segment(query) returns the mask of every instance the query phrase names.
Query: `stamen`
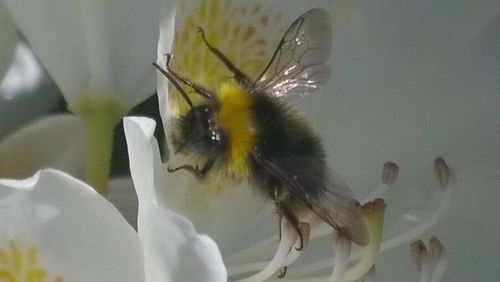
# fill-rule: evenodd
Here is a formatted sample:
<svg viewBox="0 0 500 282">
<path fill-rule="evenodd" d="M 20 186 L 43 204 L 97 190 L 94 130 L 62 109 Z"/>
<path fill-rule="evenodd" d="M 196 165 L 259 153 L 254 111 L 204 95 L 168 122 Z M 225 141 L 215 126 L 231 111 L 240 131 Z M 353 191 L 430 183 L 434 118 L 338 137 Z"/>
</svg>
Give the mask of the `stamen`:
<svg viewBox="0 0 500 282">
<path fill-rule="evenodd" d="M 399 168 L 397 164 L 393 162 L 389 161 L 387 161 L 384 165 L 383 169 L 382 178 L 382 182 L 387 185 L 391 186 L 392 185 L 396 182 L 399 175 Z"/>
<path fill-rule="evenodd" d="M 429 245 L 428 243 L 430 254 L 431 252 L 433 266 L 434 264 L 435 266 L 440 259 L 441 259 L 443 250 L 443 245 L 442 247 L 441 243 L 437 237 L 434 236 L 429 239 Z"/>
<path fill-rule="evenodd" d="M 334 231 L 334 242 L 333 246 L 334 256 L 334 269 L 332 274 L 329 280 L 331 282 L 338 282 L 342 281 L 344 275 L 346 270 L 350 255 L 351 251 L 351 241 L 348 239 L 342 236 L 336 231 Z"/>
<path fill-rule="evenodd" d="M 410 244 L 410 255 L 411 259 L 416 266 L 417 272 L 421 272 L 422 271 L 421 258 L 421 254 L 424 249 L 426 249 L 424 243 L 420 240 L 416 241 L 414 241 L 414 242 Z"/>
<path fill-rule="evenodd" d="M 280 243 L 276 252 L 273 258 L 265 268 L 260 272 L 254 275 L 238 281 L 242 282 L 257 282 L 264 281 L 272 276 L 283 267 L 291 250 L 298 242 L 298 235 L 296 231 L 291 224 L 284 220 L 283 219 L 282 228 L 282 237 Z"/>
<path fill-rule="evenodd" d="M 452 199 L 455 183 L 453 171 L 441 157 L 434 160 L 434 171 L 438 186 L 435 193 L 445 192 L 441 196 L 439 205 L 430 216 L 414 221 L 417 225 L 405 232 L 383 241 L 378 251 L 383 252 L 408 243 L 426 232 L 440 221 L 449 208 Z M 335 264 L 335 258 L 329 258 L 309 264 L 300 266 L 294 268 L 294 272 L 303 275 L 319 271 L 330 268 Z M 393 179 L 390 175 L 398 177 L 399 169 L 395 169 L 396 164 L 391 164 L 385 163 L 383 173 L 382 182 L 376 190 L 378 190 L 377 194 L 386 192 L 390 187 L 383 182 L 394 184 Z M 251 254 L 256 255 L 264 249 L 269 248 L 276 239 L 278 235 L 274 235 L 230 257 L 236 259 L 244 254 L 247 255 Z M 268 265 L 268 262 L 260 261 L 236 266 L 229 269 L 230 276 L 238 275 L 250 272 L 258 271 Z M 310 239 L 320 238 L 331 234 L 331 227 L 323 223 L 314 227 L 311 233 Z M 438 261 L 433 276 L 439 281 L 446 269 L 447 265 L 446 256 Z M 364 253 L 364 249 L 358 249 L 351 252 L 350 261 L 359 260 Z M 415 213 L 408 213 L 401 216 L 411 216 Z M 293 256 L 290 252 L 289 256 Z M 302 281 L 301 279 L 296 281 Z"/>
<path fill-rule="evenodd" d="M 284 264 L 285 266 L 289 266 L 290 265 L 298 259 L 302 252 L 302 250 L 299 251 L 297 250 L 300 246 L 300 240 L 297 240 L 297 241 L 294 247 L 290 252 Z M 303 238 L 303 248 L 301 249 L 305 249 L 309 241 L 311 230 L 311 228 L 309 224 L 304 222 L 299 223 L 299 224 Z"/>
<path fill-rule="evenodd" d="M 431 256 L 426 247 L 424 243 L 420 240 L 410 243 L 410 252 L 412 260 L 416 264 L 417 270 L 420 274 L 420 282 L 431 282 L 432 269 Z"/>
<path fill-rule="evenodd" d="M 365 276 L 357 280 L 356 282 L 376 282 L 376 275 L 375 266 L 372 266 L 372 267 L 369 272 L 365 274 Z"/>
<path fill-rule="evenodd" d="M 451 169 L 446 164 L 442 158 L 437 158 L 435 161 L 435 175 L 439 186 L 437 191 L 444 191 L 439 207 L 426 219 L 420 224 L 408 231 L 394 237 L 383 242 L 381 249 L 383 251 L 405 244 L 416 238 L 417 238 L 427 231 L 440 221 L 450 206 L 453 193 L 454 187 L 449 187 L 454 185 L 454 176 Z M 447 185 L 443 187 L 444 183 Z"/>
<path fill-rule="evenodd" d="M 374 189 L 370 193 L 362 202 L 368 202 L 373 200 L 377 198 L 383 198 L 384 194 L 394 185 L 398 178 L 399 174 L 399 166 L 394 162 L 388 161 L 384 163 L 382 174 L 382 182 Z"/>
<path fill-rule="evenodd" d="M 236 253 L 228 257 L 228 258 L 224 260 L 230 264 L 231 264 L 231 262 L 237 261 L 243 258 L 250 257 L 254 257 L 258 254 L 262 252 L 262 250 L 264 250 L 268 249 L 274 245 L 277 241 L 279 237 L 279 234 L 275 234 L 271 236 L 270 236 L 263 240 Z M 268 264 L 263 262 L 262 262 L 263 265 Z M 239 272 L 236 274 L 240 274 Z"/>
<path fill-rule="evenodd" d="M 445 251 L 444 247 L 436 236 L 432 236 L 429 241 L 429 248 L 432 258 L 432 262 L 434 266 L 434 270 L 431 278 L 431 282 L 437 282 L 441 281 L 442 277 L 443 277 L 446 270 L 448 264 L 448 260 Z"/>
<path fill-rule="evenodd" d="M 449 182 L 450 178 L 450 170 L 443 158 L 439 157 L 435 159 L 434 164 L 434 171 L 436 178 L 438 182 L 438 187 L 443 191 L 447 186 Z"/>
<path fill-rule="evenodd" d="M 373 266 L 379 253 L 382 239 L 383 231 L 384 213 L 386 205 L 382 199 L 376 199 L 372 202 L 367 203 L 362 206 L 361 214 L 367 228 L 369 239 L 368 245 L 364 248 L 363 255 L 356 265 L 349 269 L 345 274 L 343 281 L 354 281 L 363 277 Z"/>
</svg>

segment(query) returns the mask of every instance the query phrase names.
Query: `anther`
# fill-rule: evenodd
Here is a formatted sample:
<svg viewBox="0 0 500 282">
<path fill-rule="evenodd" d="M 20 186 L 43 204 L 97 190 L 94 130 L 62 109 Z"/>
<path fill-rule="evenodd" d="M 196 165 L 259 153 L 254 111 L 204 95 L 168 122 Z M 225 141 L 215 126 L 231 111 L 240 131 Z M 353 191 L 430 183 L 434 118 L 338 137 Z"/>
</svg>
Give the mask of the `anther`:
<svg viewBox="0 0 500 282">
<path fill-rule="evenodd" d="M 284 278 L 286 276 L 287 270 L 288 267 L 286 266 L 284 267 L 283 267 L 279 274 L 276 276 L 279 278 Z"/>
<path fill-rule="evenodd" d="M 429 243 L 428 245 L 429 249 L 433 262 L 433 264 L 435 264 L 441 259 L 443 250 L 443 247 L 440 241 L 437 237 L 434 236 L 429 239 Z"/>
<path fill-rule="evenodd" d="M 443 158 L 439 157 L 434 160 L 434 171 L 436 179 L 438 183 L 439 188 L 443 191 L 445 190 L 447 185 L 448 185 L 450 178 L 450 171 L 448 166 L 444 160 Z"/>
<path fill-rule="evenodd" d="M 384 163 L 382 175 L 382 182 L 387 185 L 391 186 L 392 185 L 397 181 L 399 174 L 399 168 L 397 164 L 394 162 L 388 161 Z"/>
<path fill-rule="evenodd" d="M 417 271 L 420 272 L 422 271 L 422 263 L 423 255 L 427 253 L 427 249 L 425 245 L 422 240 L 418 240 L 413 242 L 410 244 L 410 255 L 412 260 L 415 264 L 417 268 Z"/>
</svg>

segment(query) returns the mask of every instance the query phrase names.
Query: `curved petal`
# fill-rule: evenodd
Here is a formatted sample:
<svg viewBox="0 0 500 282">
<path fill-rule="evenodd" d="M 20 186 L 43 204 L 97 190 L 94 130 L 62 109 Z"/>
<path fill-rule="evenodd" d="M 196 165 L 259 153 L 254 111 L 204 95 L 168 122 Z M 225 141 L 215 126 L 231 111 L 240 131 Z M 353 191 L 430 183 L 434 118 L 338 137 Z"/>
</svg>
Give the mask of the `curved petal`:
<svg viewBox="0 0 500 282">
<path fill-rule="evenodd" d="M 66 99 L 70 104 L 84 92 L 90 91 L 101 94 L 123 95 L 125 105 L 131 107 L 154 93 L 154 71 L 150 64 L 155 60 L 161 0 L 151 0 L 139 2 L 130 0 L 124 1 L 98 1 L 94 0 L 76 1 L 64 1 L 8 0 L 4 1 L 14 17 L 19 27 L 30 43 L 38 56 L 61 90 Z"/>
<path fill-rule="evenodd" d="M 0 253 L 25 267 L 21 272 L 33 275 L 45 275 L 43 281 L 59 279 L 63 281 L 140 281 L 144 279 L 142 251 L 138 236 L 132 227 L 128 224 L 114 207 L 90 187 L 64 173 L 53 170 L 42 170 L 30 178 L 23 180 L 0 180 L 0 221 L 2 225 L 0 232 Z M 16 271 L 11 264 L 7 268 L 3 264 L 2 273 Z"/>
<path fill-rule="evenodd" d="M 12 18 L 4 5 L 0 1 L 0 83 L 6 71 L 9 67 L 11 63 L 14 56 L 17 40 L 16 27 Z"/>
<path fill-rule="evenodd" d="M 61 114 L 40 119 L 25 127 L 15 132 L 0 142 L 0 177 L 9 178 L 24 178 L 34 174 L 37 170 L 48 167 L 60 169 L 77 177 L 82 177 L 84 173 L 84 160 L 85 138 L 84 127 L 82 121 L 73 115 L 67 114 Z"/>
<path fill-rule="evenodd" d="M 176 8 L 173 3 L 169 5 L 165 3 L 162 7 L 162 11 L 159 28 L 159 37 L 157 51 L 157 62 L 160 66 L 164 66 L 166 62 L 165 59 L 165 54 L 171 51 L 174 34 Z M 159 110 L 162 117 L 169 117 L 168 109 L 169 111 L 168 100 L 168 83 L 163 74 L 157 72 L 157 89 L 159 106 Z M 165 132 L 168 132 L 168 123 L 163 122 Z"/>
<path fill-rule="evenodd" d="M 144 250 L 145 261 L 146 281 L 226 281 L 227 273 L 217 246 L 208 236 L 197 234 L 192 225 L 187 219 L 167 209 L 162 205 L 164 192 L 170 183 L 166 183 L 163 174 L 157 142 L 153 135 L 155 124 L 153 120 L 145 118 L 127 117 L 124 121 L 124 125 L 130 160 L 130 167 L 139 201 L 138 227 L 139 233 Z"/>
</svg>

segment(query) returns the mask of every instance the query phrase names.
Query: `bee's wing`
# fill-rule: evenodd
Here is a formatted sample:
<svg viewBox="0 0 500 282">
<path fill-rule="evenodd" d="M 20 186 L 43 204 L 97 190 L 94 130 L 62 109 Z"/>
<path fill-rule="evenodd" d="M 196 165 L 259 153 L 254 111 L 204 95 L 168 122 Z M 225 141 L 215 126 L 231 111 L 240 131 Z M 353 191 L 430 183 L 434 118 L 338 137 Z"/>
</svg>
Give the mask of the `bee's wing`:
<svg viewBox="0 0 500 282">
<path fill-rule="evenodd" d="M 326 63 L 330 55 L 332 36 L 330 18 L 329 14 L 323 9 L 317 8 L 308 11 L 295 20 L 286 32 L 281 40 L 270 61 L 263 71 L 257 78 L 255 82 L 256 89 L 261 93 L 265 93 L 277 97 L 281 97 L 288 96 L 292 94 L 305 94 L 313 91 L 327 82 L 330 74 L 330 70 Z"/>
<path fill-rule="evenodd" d="M 303 202 L 321 219 L 336 229 L 342 231 L 354 242 L 361 245 L 366 245 L 368 238 L 366 228 L 358 210 L 356 203 L 349 188 L 339 175 L 330 170 L 324 182 L 325 178 L 319 175 L 320 173 L 314 170 L 305 170 L 303 164 L 306 159 L 299 157 L 291 157 L 281 160 L 268 160 L 261 159 L 257 161 L 266 169 L 284 182 L 288 184 L 292 194 L 300 199 L 298 200 Z"/>
<path fill-rule="evenodd" d="M 332 222 L 337 222 L 340 228 L 347 230 L 349 236 L 352 241 L 361 245 L 364 245 L 368 243 L 368 237 L 365 225 L 360 215 L 357 203 L 353 198 L 350 190 L 340 176 L 330 169 L 328 179 L 325 185 L 325 189 L 322 191 L 321 196 L 311 201 L 311 208 L 316 215 L 330 225 L 334 226 Z"/>
</svg>

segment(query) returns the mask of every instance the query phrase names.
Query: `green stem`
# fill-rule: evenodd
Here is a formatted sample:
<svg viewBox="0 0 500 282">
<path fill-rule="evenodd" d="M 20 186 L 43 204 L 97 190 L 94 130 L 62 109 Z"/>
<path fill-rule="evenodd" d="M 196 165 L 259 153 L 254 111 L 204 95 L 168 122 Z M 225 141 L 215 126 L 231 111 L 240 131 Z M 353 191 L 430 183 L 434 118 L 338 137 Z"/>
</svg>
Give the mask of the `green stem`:
<svg viewBox="0 0 500 282">
<path fill-rule="evenodd" d="M 112 151 L 113 131 L 114 127 L 120 120 L 126 112 L 118 99 L 114 97 L 88 94 L 89 95 L 82 95 L 76 103 L 70 105 L 69 109 L 71 110 L 82 119 L 85 125 L 86 133 L 86 173 L 85 178 L 86 182 L 102 195 L 106 195 L 110 168 Z"/>
</svg>

